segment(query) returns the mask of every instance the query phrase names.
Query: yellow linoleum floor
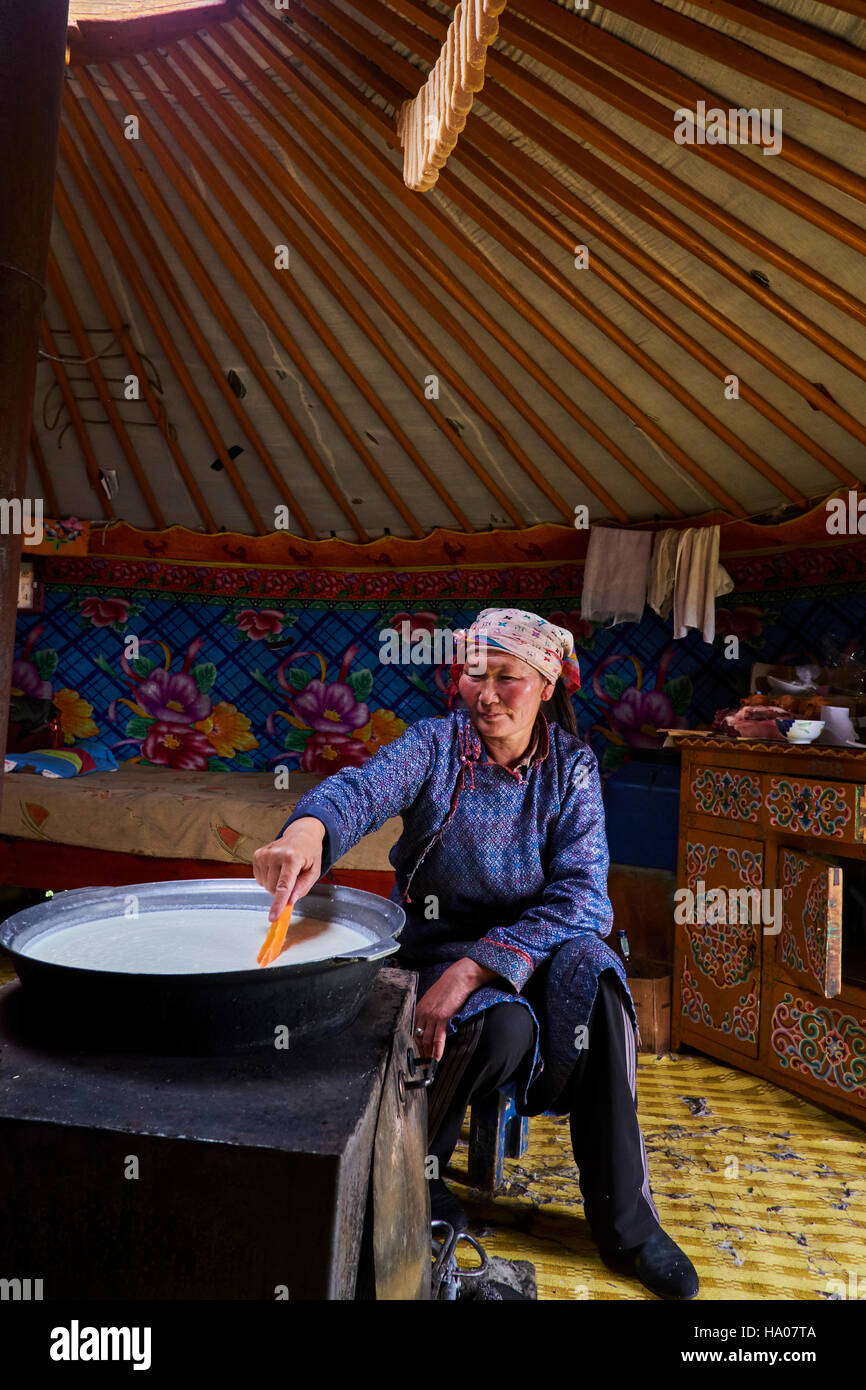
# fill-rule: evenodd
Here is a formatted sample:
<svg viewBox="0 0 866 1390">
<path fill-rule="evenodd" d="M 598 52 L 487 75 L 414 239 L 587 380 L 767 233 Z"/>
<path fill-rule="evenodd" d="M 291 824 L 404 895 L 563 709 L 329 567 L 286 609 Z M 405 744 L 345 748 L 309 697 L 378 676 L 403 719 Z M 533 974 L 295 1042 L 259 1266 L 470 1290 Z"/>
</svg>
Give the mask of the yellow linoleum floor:
<svg viewBox="0 0 866 1390">
<path fill-rule="evenodd" d="M 820 1300 L 843 1295 L 835 1280 L 844 1283 L 847 1297 L 866 1294 L 866 1130 L 774 1085 L 711 1059 L 689 1054 L 640 1055 L 638 1061 L 639 1116 L 647 1149 L 653 1194 L 664 1228 L 690 1256 L 702 1283 L 698 1300 Z M 530 1145 L 522 1159 L 506 1161 L 504 1190 L 493 1199 L 465 1187 L 468 1126 L 444 1176 L 467 1207 L 472 1229 L 490 1255 L 531 1261 L 535 1265 L 539 1299 L 653 1299 L 637 1281 L 615 1275 L 603 1266 L 585 1220 L 570 1143 L 568 1120 L 540 1117 L 530 1121 Z"/>
</svg>

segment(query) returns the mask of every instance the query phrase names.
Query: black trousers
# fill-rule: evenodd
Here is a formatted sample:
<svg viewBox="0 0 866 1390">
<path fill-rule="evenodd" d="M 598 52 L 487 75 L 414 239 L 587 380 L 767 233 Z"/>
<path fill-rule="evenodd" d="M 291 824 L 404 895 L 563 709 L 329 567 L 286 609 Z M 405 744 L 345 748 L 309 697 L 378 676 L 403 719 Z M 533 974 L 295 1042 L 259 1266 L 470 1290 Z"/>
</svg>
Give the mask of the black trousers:
<svg viewBox="0 0 866 1390">
<path fill-rule="evenodd" d="M 606 1250 L 628 1249 L 644 1242 L 661 1223 L 650 1190 L 645 1146 L 637 1119 L 636 1048 L 633 1027 L 616 973 L 608 969 L 600 974 L 585 1045 L 576 1055 L 575 1066 L 560 1100 L 567 1104 L 572 1145 L 585 1214 L 598 1246 Z M 450 1036 L 428 1095 L 428 1148 L 443 1169 L 454 1150 L 470 1100 L 489 1095 L 511 1080 L 526 1081 L 533 1056 L 534 1028 L 528 1008 L 503 1001 L 460 1025 Z"/>
</svg>

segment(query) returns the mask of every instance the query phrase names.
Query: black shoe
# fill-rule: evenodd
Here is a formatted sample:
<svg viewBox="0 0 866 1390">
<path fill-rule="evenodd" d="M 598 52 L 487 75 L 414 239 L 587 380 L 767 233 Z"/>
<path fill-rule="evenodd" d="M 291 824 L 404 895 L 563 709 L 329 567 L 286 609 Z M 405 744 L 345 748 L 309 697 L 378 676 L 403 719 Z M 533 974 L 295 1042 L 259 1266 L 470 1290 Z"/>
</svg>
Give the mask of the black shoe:
<svg viewBox="0 0 866 1390">
<path fill-rule="evenodd" d="M 659 1299 L 694 1299 L 699 1291 L 699 1280 L 695 1269 L 688 1257 L 659 1226 L 654 1233 L 640 1245 L 627 1250 L 611 1250 L 600 1247 L 601 1256 L 606 1266 L 616 1272 L 634 1276 Z"/>
<path fill-rule="evenodd" d="M 468 1221 L 464 1208 L 441 1178 L 429 1179 L 431 1206 L 431 1219 L 446 1221 L 451 1225 L 456 1234 L 468 1229 Z"/>
</svg>

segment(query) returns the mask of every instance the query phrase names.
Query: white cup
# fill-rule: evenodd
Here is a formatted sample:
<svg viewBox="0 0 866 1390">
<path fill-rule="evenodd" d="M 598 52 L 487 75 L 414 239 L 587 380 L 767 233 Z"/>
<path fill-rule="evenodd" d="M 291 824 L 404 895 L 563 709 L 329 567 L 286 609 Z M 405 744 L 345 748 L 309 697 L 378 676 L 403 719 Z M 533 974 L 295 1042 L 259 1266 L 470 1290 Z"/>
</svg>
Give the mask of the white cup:
<svg viewBox="0 0 866 1390">
<path fill-rule="evenodd" d="M 850 741 L 856 740 L 857 736 L 851 719 L 849 710 L 845 707 L 836 707 L 824 705 L 821 711 L 824 721 L 824 727 L 819 740 L 823 744 L 844 745 Z"/>
</svg>

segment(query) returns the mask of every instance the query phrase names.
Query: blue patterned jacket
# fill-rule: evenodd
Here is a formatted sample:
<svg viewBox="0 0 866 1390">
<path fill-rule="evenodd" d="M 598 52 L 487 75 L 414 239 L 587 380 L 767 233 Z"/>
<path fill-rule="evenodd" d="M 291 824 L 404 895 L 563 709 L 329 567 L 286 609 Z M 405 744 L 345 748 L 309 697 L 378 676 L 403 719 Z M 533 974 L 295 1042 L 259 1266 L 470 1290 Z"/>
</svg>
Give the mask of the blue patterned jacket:
<svg viewBox="0 0 866 1390">
<path fill-rule="evenodd" d="M 535 1050 L 530 1071 L 511 1087 L 520 1113 L 565 1113 L 556 1103 L 578 1055 L 577 1029 L 588 1022 L 600 972 L 613 968 L 621 981 L 635 1027 L 636 1019 L 621 959 L 601 940 L 610 933 L 613 917 L 607 892 L 608 852 L 596 756 L 580 739 L 540 716 L 538 746 L 526 776 L 491 761 L 465 707 L 441 717 L 423 718 L 359 767 L 341 769 L 301 797 L 287 825 L 304 816 L 316 816 L 326 826 L 322 872 L 389 818 L 402 815 L 404 831 L 390 853 L 396 881 L 391 896 L 408 914 L 395 964 L 420 971 L 419 998 L 452 962 L 467 956 L 498 974 L 502 982 L 477 988 L 450 1022 L 449 1032 L 477 1012 L 503 1001 L 515 1001 L 530 1009 L 535 1023 Z"/>
</svg>

